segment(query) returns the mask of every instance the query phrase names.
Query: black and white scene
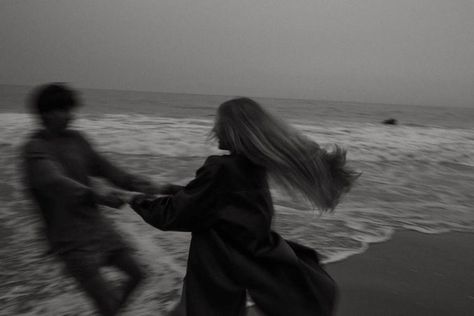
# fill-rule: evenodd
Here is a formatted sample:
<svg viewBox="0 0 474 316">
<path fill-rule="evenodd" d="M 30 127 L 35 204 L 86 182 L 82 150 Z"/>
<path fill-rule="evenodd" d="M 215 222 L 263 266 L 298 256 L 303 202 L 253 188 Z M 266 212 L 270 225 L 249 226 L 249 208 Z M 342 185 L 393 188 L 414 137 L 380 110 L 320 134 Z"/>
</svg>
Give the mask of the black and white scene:
<svg viewBox="0 0 474 316">
<path fill-rule="evenodd" d="M 469 316 L 474 311 L 474 1 L 466 0 L 259 0 L 222 1 L 216 0 L 0 0 L 0 316 Z"/>
</svg>

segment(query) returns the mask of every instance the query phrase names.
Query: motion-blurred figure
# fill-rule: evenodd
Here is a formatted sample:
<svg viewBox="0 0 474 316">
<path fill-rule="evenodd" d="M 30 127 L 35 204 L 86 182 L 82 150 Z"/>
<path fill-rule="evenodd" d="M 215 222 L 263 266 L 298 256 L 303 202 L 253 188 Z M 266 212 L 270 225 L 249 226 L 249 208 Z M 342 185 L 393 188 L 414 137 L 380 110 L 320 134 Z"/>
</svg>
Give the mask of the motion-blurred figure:
<svg viewBox="0 0 474 316">
<path fill-rule="evenodd" d="M 156 193 L 157 187 L 147 180 L 128 174 L 112 164 L 97 152 L 80 132 L 67 128 L 73 119 L 73 111 L 79 104 L 76 93 L 64 84 L 47 84 L 36 89 L 32 96 L 31 108 L 41 122 L 42 128 L 34 132 L 26 142 L 23 153 L 25 182 L 40 210 L 45 222 L 47 237 L 53 250 L 65 264 L 69 273 L 75 278 L 86 293 L 93 301 L 102 315 L 115 315 L 144 277 L 143 272 L 133 257 L 129 248 L 98 208 L 99 203 L 116 209 L 125 203 L 119 195 L 112 193 L 102 195 L 95 192 L 88 176 L 103 177 L 124 190 Z M 101 275 L 100 268 L 107 265 L 114 266 L 124 272 L 128 278 L 124 285 L 119 288 L 114 287 Z"/>
</svg>

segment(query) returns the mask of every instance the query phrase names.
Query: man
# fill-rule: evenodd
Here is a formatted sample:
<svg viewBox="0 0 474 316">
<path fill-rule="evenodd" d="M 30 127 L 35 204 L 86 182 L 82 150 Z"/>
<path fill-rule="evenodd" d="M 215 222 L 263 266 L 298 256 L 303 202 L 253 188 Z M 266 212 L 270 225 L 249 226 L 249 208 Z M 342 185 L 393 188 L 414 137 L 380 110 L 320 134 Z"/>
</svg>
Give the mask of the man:
<svg viewBox="0 0 474 316">
<path fill-rule="evenodd" d="M 124 202 L 119 195 L 113 193 L 104 195 L 96 194 L 88 176 L 103 177 L 124 190 L 158 194 L 158 187 L 146 180 L 129 174 L 115 166 L 97 152 L 80 132 L 68 128 L 73 118 L 73 110 L 79 105 L 76 93 L 64 84 L 48 84 L 38 88 L 33 95 L 31 106 L 43 127 L 31 135 L 24 147 L 23 153 L 25 182 L 33 198 L 38 205 L 45 222 L 46 233 L 52 249 L 66 265 L 68 271 L 78 282 L 87 295 L 91 298 L 102 315 L 106 316 L 115 315 L 143 278 L 144 274 L 132 255 L 126 244 L 103 215 L 97 204 L 117 208 L 122 206 Z M 128 277 L 127 282 L 120 288 L 115 288 L 103 278 L 99 268 L 108 265 L 112 265 L 124 272 Z"/>
</svg>

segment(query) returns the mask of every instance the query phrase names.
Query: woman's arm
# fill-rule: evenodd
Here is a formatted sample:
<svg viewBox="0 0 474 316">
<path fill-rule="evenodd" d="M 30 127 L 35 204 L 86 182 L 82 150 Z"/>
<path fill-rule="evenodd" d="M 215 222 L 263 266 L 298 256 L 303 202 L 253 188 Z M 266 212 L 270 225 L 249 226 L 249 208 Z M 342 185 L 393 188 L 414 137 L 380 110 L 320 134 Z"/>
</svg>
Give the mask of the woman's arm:
<svg viewBox="0 0 474 316">
<path fill-rule="evenodd" d="M 189 184 L 172 195 L 158 198 L 144 195 L 135 196 L 130 203 L 131 207 L 149 224 L 161 230 L 186 231 L 194 231 L 204 229 L 212 224 L 215 218 L 215 212 L 218 206 L 222 191 L 219 185 L 222 175 L 222 169 L 219 164 L 213 163 L 208 159 L 205 164 L 196 173 L 196 177 Z"/>
</svg>

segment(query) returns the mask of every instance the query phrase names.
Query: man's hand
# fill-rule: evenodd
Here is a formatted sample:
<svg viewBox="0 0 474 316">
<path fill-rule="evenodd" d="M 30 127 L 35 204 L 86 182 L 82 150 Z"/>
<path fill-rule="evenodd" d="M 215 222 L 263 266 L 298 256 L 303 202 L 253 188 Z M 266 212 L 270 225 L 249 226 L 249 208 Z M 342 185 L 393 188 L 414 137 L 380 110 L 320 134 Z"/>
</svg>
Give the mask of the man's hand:
<svg viewBox="0 0 474 316">
<path fill-rule="evenodd" d="M 135 178 L 132 180 L 131 187 L 132 185 L 134 191 L 143 193 L 148 194 L 160 194 L 160 188 L 158 185 L 147 179 L 141 178 Z"/>
</svg>

